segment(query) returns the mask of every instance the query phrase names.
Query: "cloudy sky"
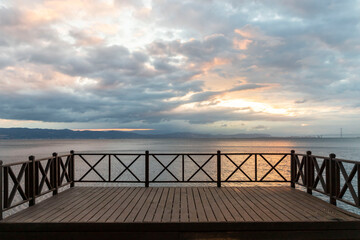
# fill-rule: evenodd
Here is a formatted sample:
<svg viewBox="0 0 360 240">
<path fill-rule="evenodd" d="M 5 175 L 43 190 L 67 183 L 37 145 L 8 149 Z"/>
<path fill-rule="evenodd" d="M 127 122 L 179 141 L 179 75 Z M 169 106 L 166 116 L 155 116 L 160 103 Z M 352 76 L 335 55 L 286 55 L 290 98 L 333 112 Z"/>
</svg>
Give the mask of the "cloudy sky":
<svg viewBox="0 0 360 240">
<path fill-rule="evenodd" d="M 235 0 L 223 1 L 145 0 L 141 1 L 109 0 L 0 0 L 0 127 L 64 128 L 77 129 L 112 129 L 116 128 L 153 129 L 153 133 L 188 131 L 206 133 L 267 133 L 278 136 L 326 134 L 338 134 L 342 127 L 344 133 L 360 133 L 360 1 L 305 0 L 245 1 Z"/>
</svg>

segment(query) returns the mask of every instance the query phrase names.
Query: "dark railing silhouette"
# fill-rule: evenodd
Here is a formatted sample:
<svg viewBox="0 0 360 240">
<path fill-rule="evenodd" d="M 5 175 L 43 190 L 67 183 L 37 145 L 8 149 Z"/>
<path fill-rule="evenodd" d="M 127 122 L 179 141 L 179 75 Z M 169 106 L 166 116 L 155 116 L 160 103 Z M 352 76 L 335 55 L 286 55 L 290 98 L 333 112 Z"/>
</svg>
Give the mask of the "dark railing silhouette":
<svg viewBox="0 0 360 240">
<path fill-rule="evenodd" d="M 58 189 L 68 185 L 74 186 L 74 155 L 72 151 L 69 155 L 58 155 L 55 153 L 49 158 L 37 159 L 33 156 L 30 156 L 28 161 L 13 163 L 2 165 L 2 161 L 0 161 L 0 193 L 1 191 L 0 204 L 1 212 L 0 219 L 2 219 L 2 213 L 25 203 L 29 203 L 29 206 L 34 206 L 37 198 L 51 192 L 55 195 L 58 193 Z M 15 196 L 18 192 L 20 200 L 14 203 Z"/>
<path fill-rule="evenodd" d="M 221 187 L 222 183 L 237 183 L 248 182 L 259 183 L 270 182 L 289 183 L 294 188 L 298 185 L 305 187 L 308 194 L 315 191 L 329 197 L 330 203 L 335 205 L 339 201 L 360 208 L 360 162 L 341 159 L 336 158 L 335 154 L 330 154 L 329 157 L 315 156 L 309 151 L 305 154 L 297 154 L 292 149 L 291 153 L 223 153 L 219 151 L 215 153 L 151 153 L 147 151 L 143 153 L 76 153 L 70 150 L 70 154 L 62 155 L 55 153 L 49 158 L 37 159 L 31 155 L 28 161 L 6 164 L 0 163 L 0 220 L 4 212 L 25 203 L 32 206 L 36 203 L 36 199 L 48 193 L 57 194 L 59 189 L 69 185 L 74 188 L 75 183 L 134 183 L 143 184 L 148 188 L 150 184 L 163 183 L 216 183 L 216 187 Z M 235 174 L 240 174 L 243 179 L 234 179 Z M 268 178 L 272 173 L 277 178 Z M 153 168 L 156 163 L 157 167 L 157 173 Z M 90 178 L 91 174 L 99 179 Z M 178 164 L 174 170 L 170 168 Z M 201 173 L 203 178 L 197 179 Z M 124 179 L 126 173 L 129 177 Z M 129 158 L 126 162 L 123 158 Z M 166 173 L 168 177 L 163 179 Z"/>
<path fill-rule="evenodd" d="M 338 200 L 347 204 L 360 208 L 360 162 L 336 158 L 336 154 L 330 154 L 329 157 L 317 156 L 313 155 L 309 150 L 306 154 L 296 154 L 292 151 L 292 161 L 291 171 L 292 175 L 291 186 L 295 188 L 295 184 L 304 186 L 309 194 L 315 191 L 328 196 L 330 203 L 336 205 L 336 201 Z M 349 195 L 345 197 L 347 190 L 349 190 Z"/>
<path fill-rule="evenodd" d="M 291 155 L 288 153 L 222 153 L 219 151 L 213 154 L 209 153 L 150 153 L 146 150 L 145 154 L 141 154 L 89 153 L 78 153 L 74 154 L 77 160 L 81 161 L 90 168 L 78 177 L 74 182 L 101 182 L 112 183 L 110 182 L 144 183 L 147 188 L 150 183 L 216 183 L 219 188 L 221 183 L 240 182 L 290 182 L 290 177 L 286 178 L 283 171 L 276 168 L 286 157 Z M 235 169 L 224 178 L 221 163 L 226 160 L 235 166 Z M 142 178 L 129 168 L 138 161 L 144 161 Z M 252 178 L 242 167 L 250 158 L 254 158 L 253 168 L 251 170 L 254 174 Z M 112 176 L 112 168 L 114 161 L 120 163 L 124 169 L 115 176 Z M 260 177 L 259 175 L 259 161 L 263 161 L 270 169 Z M 176 162 L 180 162 L 180 173 L 179 177 L 174 171 L 168 168 Z M 150 166 L 156 162 L 161 170 L 156 174 L 150 174 Z M 245 180 L 232 180 L 231 177 L 237 172 L 241 172 L 246 178 Z M 278 180 L 270 180 L 266 178 L 273 172 L 276 172 L 280 179 Z M 107 161 L 106 169 L 100 172 L 95 168 L 105 161 Z M 210 173 L 204 168 L 213 161 L 213 167 L 217 170 Z M 132 176 L 134 180 L 123 180 L 119 179 L 127 172 Z M 267 156 L 279 156 L 279 158 L 273 165 Z M 92 171 L 99 180 L 85 179 Z M 170 175 L 170 179 L 166 180 L 158 180 L 165 172 Z M 235 156 L 243 156 L 246 158 L 239 163 L 232 158 Z M 92 165 L 87 158 L 91 156 L 99 156 Z M 126 156 L 133 157 L 127 165 L 121 158 Z M 194 179 L 199 173 L 203 173 L 205 179 L 201 180 Z M 164 156 L 170 161 L 166 164 L 160 157 Z M 202 162 L 195 158 L 200 156 L 206 158 Z M 186 171 L 194 171 L 188 176 L 184 175 Z M 192 168 L 188 167 L 189 163 L 192 164 Z"/>
</svg>

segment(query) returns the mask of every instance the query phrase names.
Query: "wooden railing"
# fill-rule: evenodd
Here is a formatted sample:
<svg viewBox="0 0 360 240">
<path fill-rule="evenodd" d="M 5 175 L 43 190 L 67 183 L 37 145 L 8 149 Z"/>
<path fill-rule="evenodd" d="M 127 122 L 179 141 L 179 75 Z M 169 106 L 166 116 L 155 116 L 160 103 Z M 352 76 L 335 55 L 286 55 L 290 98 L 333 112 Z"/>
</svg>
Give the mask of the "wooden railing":
<svg viewBox="0 0 360 240">
<path fill-rule="evenodd" d="M 329 197 L 329 202 L 335 206 L 338 200 L 352 206 L 360 208 L 360 162 L 336 158 L 336 154 L 330 154 L 329 157 L 317 156 L 313 155 L 309 150 L 306 154 L 295 154 L 295 151 L 292 151 L 291 158 L 291 186 L 295 188 L 295 183 L 306 188 L 307 193 L 312 194 L 313 190 Z"/>
<path fill-rule="evenodd" d="M 33 207 L 38 197 L 50 193 L 57 195 L 59 188 L 69 185 L 73 187 L 76 183 L 138 183 L 148 187 L 152 184 L 163 183 L 210 183 L 220 187 L 224 183 L 260 183 L 269 182 L 290 183 L 293 188 L 300 185 L 306 188 L 307 193 L 311 194 L 315 191 L 329 197 L 331 203 L 335 205 L 338 200 L 353 206 L 360 207 L 360 162 L 345 160 L 336 158 L 335 153 L 325 157 L 312 155 L 310 151 L 305 154 L 298 154 L 293 151 L 289 153 L 223 153 L 219 151 L 212 153 L 151 153 L 147 151 L 143 153 L 76 153 L 72 150 L 70 154 L 60 155 L 54 153 L 51 157 L 40 159 L 30 156 L 28 161 L 2 165 L 0 160 L 0 220 L 4 212 L 25 203 Z"/>
<path fill-rule="evenodd" d="M 75 180 L 75 182 L 95 182 L 112 183 L 116 182 L 127 183 L 143 183 L 147 187 L 152 183 L 216 183 L 219 188 L 221 183 L 240 182 L 290 182 L 289 168 L 281 169 L 277 168 L 284 159 L 288 158 L 290 164 L 290 153 L 222 153 L 218 151 L 215 153 L 150 153 L 146 150 L 145 154 L 137 154 L 95 153 L 75 153 L 76 164 L 84 163 L 83 166 L 88 167 L 88 170 L 80 174 Z M 227 161 L 233 169 L 229 172 L 224 172 L 222 165 Z M 123 169 L 118 171 L 114 175 L 112 170 L 114 163 L 118 163 Z M 236 180 L 232 179 L 235 173 L 240 173 L 246 179 Z M 131 167 L 139 161 L 141 162 L 137 172 L 132 171 Z M 264 164 L 270 169 L 260 175 L 259 170 Z M 278 179 L 269 179 L 270 173 L 276 172 Z M 126 173 L 130 174 L 131 179 L 120 179 Z M 243 166 L 248 163 L 252 167 L 245 170 Z M 160 179 L 165 173 L 169 174 L 167 179 Z M 103 163 L 102 171 L 95 169 Z M 269 159 L 269 156 L 278 158 L 274 161 Z M 169 168 L 177 163 L 179 164 L 172 170 Z M 124 161 L 123 157 L 128 157 L 128 164 Z M 151 169 L 153 165 L 158 171 L 157 173 Z M 90 173 L 93 173 L 93 178 L 88 178 Z M 93 158 L 90 164 L 89 157 Z M 201 173 L 203 178 L 198 178 Z M 235 157 L 242 157 L 240 160 Z M 206 170 L 207 165 L 210 169 Z M 252 174 L 248 174 L 250 170 Z"/>
<path fill-rule="evenodd" d="M 58 189 L 68 185 L 74 186 L 74 156 L 72 151 L 69 155 L 58 155 L 55 153 L 50 158 L 35 159 L 35 156 L 30 156 L 28 161 L 6 164 L 4 166 L 0 160 L 0 191 L 1 195 L 0 200 L 0 219 L 2 219 L 4 212 L 23 204 L 27 203 L 31 206 L 35 205 L 37 198 L 51 192 L 55 195 L 58 193 Z M 18 193 L 17 201 L 15 201 L 15 197 Z"/>
</svg>

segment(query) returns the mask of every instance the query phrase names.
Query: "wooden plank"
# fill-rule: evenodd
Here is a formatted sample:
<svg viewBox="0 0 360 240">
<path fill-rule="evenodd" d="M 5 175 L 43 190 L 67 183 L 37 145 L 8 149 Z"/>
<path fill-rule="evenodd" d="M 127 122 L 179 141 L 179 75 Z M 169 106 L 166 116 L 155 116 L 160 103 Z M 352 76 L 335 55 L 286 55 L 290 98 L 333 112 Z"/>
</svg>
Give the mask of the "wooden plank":
<svg viewBox="0 0 360 240">
<path fill-rule="evenodd" d="M 14 214 L 9 217 L 4 219 L 4 221 L 9 222 L 23 222 L 28 221 L 29 218 L 33 219 L 40 215 L 45 213 L 40 210 L 42 210 L 54 205 L 56 201 L 57 202 L 65 201 L 66 200 L 62 198 L 62 195 L 64 194 L 69 196 L 71 195 L 68 191 L 68 194 L 65 194 L 66 190 L 64 193 L 59 193 L 59 194 L 48 198 L 41 202 L 40 203 L 28 208 Z M 73 188 L 71 192 L 75 191 Z"/>
<path fill-rule="evenodd" d="M 157 206 L 155 213 L 154 212 L 153 222 L 161 222 L 162 217 L 164 212 L 165 204 L 168 196 L 169 190 L 169 188 L 164 188 L 163 192 L 162 193 L 161 197 Z"/>
<path fill-rule="evenodd" d="M 168 197 L 166 202 L 164 211 L 163 216 L 161 221 L 164 222 L 170 222 L 172 210 L 173 210 L 174 192 L 175 190 L 172 186 L 169 190 Z"/>
<path fill-rule="evenodd" d="M 204 191 L 213 212 L 215 217 L 218 222 L 224 222 L 226 221 L 224 216 L 216 202 L 213 196 L 209 190 L 209 188 L 204 188 Z"/>
<path fill-rule="evenodd" d="M 156 194 L 148 210 L 148 211 L 145 216 L 144 221 L 146 222 L 150 222 L 152 221 L 156 210 L 161 197 L 162 193 L 164 189 L 165 188 L 159 188 L 159 189 Z"/>
<path fill-rule="evenodd" d="M 214 199 L 217 203 L 220 208 L 220 210 L 223 214 L 223 217 L 224 215 L 226 221 L 235 221 L 234 217 L 232 215 L 228 209 L 226 205 L 222 200 L 218 193 L 214 187 L 210 187 L 209 189 L 212 194 L 214 197 Z"/>
<path fill-rule="evenodd" d="M 69 201 L 65 201 L 63 204 L 56 203 L 49 209 L 48 210 L 44 209 L 43 212 L 44 214 L 39 217 L 35 217 L 37 218 L 32 221 L 41 222 L 47 222 L 56 221 L 57 218 L 60 217 L 66 216 L 67 214 L 71 213 L 72 209 L 76 208 L 80 206 L 79 204 L 82 202 L 84 197 L 90 197 L 88 198 L 96 197 L 96 195 L 92 194 L 97 190 L 95 189 L 86 188 L 84 189 L 85 191 L 81 194 L 80 194 L 69 203 Z"/>
<path fill-rule="evenodd" d="M 89 197 L 93 194 L 92 193 L 98 190 L 97 188 L 85 187 L 79 187 L 77 191 L 73 194 L 70 196 L 64 196 L 61 200 L 57 201 L 50 205 L 48 209 L 42 209 L 42 213 L 40 216 L 36 217 L 37 219 L 36 221 L 38 222 L 45 218 L 49 216 L 54 217 L 60 215 L 64 212 L 70 209 L 78 203 L 82 201 L 83 196 Z M 71 199 L 71 201 L 69 204 L 69 199 Z M 60 196 L 60 194 L 59 194 L 55 196 Z"/>
<path fill-rule="evenodd" d="M 224 195 L 236 210 L 241 217 L 242 217 L 243 221 L 250 222 L 254 221 L 254 220 L 247 211 L 243 208 L 241 204 L 239 204 L 233 196 L 229 193 L 229 189 L 228 187 L 224 187 L 223 189 L 222 187 L 222 191 Z"/>
<path fill-rule="evenodd" d="M 189 220 L 189 213 L 187 199 L 186 188 L 181 188 L 180 194 L 181 200 L 180 217 L 180 222 L 188 222 Z"/>
<path fill-rule="evenodd" d="M 309 221 L 309 218 L 306 213 L 304 215 L 304 212 L 300 210 L 299 209 L 294 203 L 290 201 L 285 201 L 287 200 L 279 196 L 279 194 L 274 193 L 276 192 L 271 191 L 271 188 L 267 187 L 265 187 L 260 190 L 267 192 L 267 193 L 272 200 L 277 203 L 289 213 L 289 216 L 293 216 L 291 217 L 291 221 Z"/>
<path fill-rule="evenodd" d="M 140 210 L 144 205 L 151 192 L 154 189 L 150 188 L 145 188 L 145 190 L 141 197 L 140 198 L 134 206 L 134 207 L 129 214 L 125 219 L 125 222 L 133 222 L 138 214 Z M 121 221 L 121 215 L 117 220 L 117 221 Z M 130 209 L 130 207 L 127 208 Z"/>
<path fill-rule="evenodd" d="M 198 187 L 199 195 L 200 195 L 204 210 L 208 221 L 211 222 L 216 222 L 216 219 L 212 209 L 210 205 L 205 192 L 203 187 L 202 189 L 201 186 L 199 189 Z"/>
<path fill-rule="evenodd" d="M 274 189 L 276 193 L 289 200 L 293 202 L 293 204 L 296 204 L 296 208 L 304 212 L 308 217 L 310 219 L 313 221 L 322 221 L 327 220 L 325 221 L 331 220 L 332 216 L 328 214 L 323 212 L 324 211 L 319 210 L 319 206 L 313 206 L 312 204 L 308 204 L 306 200 L 302 197 L 297 196 L 288 191 L 288 189 L 278 189 L 281 191 L 278 191 Z"/>
<path fill-rule="evenodd" d="M 359 218 L 359 215 L 352 213 L 340 208 L 330 204 L 315 197 L 299 190 L 295 189 L 289 189 L 290 192 L 294 192 L 299 195 L 305 196 L 307 195 L 307 198 L 305 198 L 314 204 L 322 206 L 328 210 L 325 212 L 329 212 L 334 213 L 340 216 L 348 217 L 350 221 L 352 218 L 353 220 Z"/>
<path fill-rule="evenodd" d="M 71 212 L 68 213 L 70 214 L 63 214 L 57 218 L 52 221 L 61 222 L 80 222 L 80 220 L 89 210 L 91 211 L 95 204 L 96 205 L 103 200 L 111 190 L 111 188 L 106 187 L 108 188 L 100 189 L 94 194 L 91 197 L 87 198 L 83 198 L 83 201 L 79 204 L 77 204 L 73 209 L 72 207 Z"/>
<path fill-rule="evenodd" d="M 264 213 L 258 205 L 259 204 L 254 204 L 254 202 L 245 194 L 246 193 L 240 190 L 242 189 L 237 188 L 233 188 L 231 192 L 235 195 L 239 203 L 239 199 L 241 199 L 240 202 L 245 206 L 247 206 L 255 212 L 257 216 L 262 220 L 260 221 L 272 221 L 272 219 Z M 253 218 L 255 218 L 254 214 L 253 216 L 252 214 Z"/>
<path fill-rule="evenodd" d="M 8 217 L 3 220 L 6 222 L 14 222 L 18 221 L 20 222 L 24 221 L 28 218 L 33 217 L 37 214 L 40 214 L 40 209 L 43 209 L 54 204 L 54 202 L 66 201 L 66 196 L 69 196 L 74 194 L 74 192 L 77 192 L 82 191 L 77 188 L 70 188 L 62 192 L 57 195 L 53 196 L 42 201 L 31 207 L 27 208 Z M 51 194 L 53 193 L 48 193 Z"/>
<path fill-rule="evenodd" d="M 224 205 L 235 221 L 244 221 L 244 219 L 239 213 L 235 207 L 233 205 L 228 199 L 225 194 L 226 190 L 225 192 L 224 188 L 213 188 L 213 191 L 218 194 L 216 195 L 219 196 Z"/>
<path fill-rule="evenodd" d="M 152 202 L 156 195 L 159 190 L 159 188 L 151 188 L 152 190 L 146 200 L 141 209 L 140 209 L 138 214 L 134 220 L 134 222 L 143 222 L 146 215 L 149 209 Z"/>
<path fill-rule="evenodd" d="M 289 213 L 285 211 L 283 207 L 278 205 L 277 202 L 274 202 L 273 199 L 268 200 L 271 198 L 267 193 L 267 192 L 262 191 L 261 188 L 251 187 L 253 188 L 247 188 L 248 192 L 252 194 L 252 196 L 258 199 L 266 209 L 270 209 L 268 210 L 273 213 L 280 221 L 290 221 L 292 215 L 288 216 L 290 214 Z"/>
<path fill-rule="evenodd" d="M 189 188 L 186 188 L 187 199 L 188 203 L 189 215 L 189 221 L 192 222 L 198 222 L 197 214 L 195 206 L 194 197 L 193 198 L 192 188 L 188 187 Z"/>
<path fill-rule="evenodd" d="M 327 218 L 330 220 L 334 220 L 334 218 L 340 218 L 348 220 L 351 220 L 358 219 L 351 216 L 351 213 L 348 213 L 343 210 L 321 200 L 311 195 L 306 193 L 302 193 L 301 191 L 293 189 L 288 189 L 288 193 L 292 193 L 291 196 L 292 197 L 303 200 L 300 202 L 302 203 L 304 207 L 311 208 L 318 214 Z"/>
<path fill-rule="evenodd" d="M 123 205 L 123 204 L 129 196 L 132 196 L 132 193 L 137 189 L 133 187 L 127 187 L 125 192 L 117 197 L 116 200 L 113 205 L 106 210 L 97 220 L 97 222 L 106 222 L 110 217 L 119 207 Z"/>
<path fill-rule="evenodd" d="M 272 211 L 271 207 L 270 207 L 265 203 L 256 198 L 256 195 L 254 194 L 249 190 L 251 188 L 243 187 L 242 190 L 253 203 L 258 206 L 259 210 L 260 210 L 267 215 L 270 219 L 270 221 L 283 221 L 280 217 L 275 214 L 275 211 Z"/>
<path fill-rule="evenodd" d="M 122 203 L 117 206 L 116 210 L 112 212 L 112 213 L 106 221 L 107 222 L 115 222 L 115 221 L 118 217 L 127 207 L 135 198 L 140 191 L 141 189 L 140 187 L 136 187 L 135 186 L 134 191 L 131 192 L 129 196 L 127 196 L 125 200 Z"/>
<path fill-rule="evenodd" d="M 180 188 L 176 187 L 174 193 L 174 199 L 173 208 L 171 216 L 171 222 L 179 222 L 180 220 L 180 200 L 181 196 L 180 195 Z"/>
<path fill-rule="evenodd" d="M 310 208 L 303 205 L 302 199 L 300 198 L 295 197 L 285 188 L 280 191 L 274 191 L 275 189 L 269 186 L 268 191 L 274 192 L 272 193 L 275 195 L 292 208 L 297 212 L 301 214 L 306 218 L 309 219 L 306 221 L 318 221 L 322 219 L 324 218 L 315 211 L 314 211 L 313 207 Z"/>
<path fill-rule="evenodd" d="M 126 192 L 130 189 L 125 187 L 120 187 L 122 188 L 118 188 L 115 192 L 114 190 L 113 198 L 108 202 L 107 201 L 105 205 L 103 204 L 101 204 L 101 209 L 88 219 L 84 218 L 84 221 L 93 222 L 97 222 L 109 209 L 113 207 L 116 202 L 118 202 L 122 195 L 126 194 Z"/>
<path fill-rule="evenodd" d="M 75 222 L 86 222 L 93 216 L 101 209 L 106 205 L 115 197 L 117 193 L 116 190 L 119 188 L 111 187 L 113 188 L 108 188 L 108 190 L 107 191 L 103 191 L 103 195 L 97 198 L 96 201 L 93 201 L 86 206 L 85 204 L 84 209 L 73 218 L 68 221 Z M 63 220 L 61 221 L 65 221 L 67 220 Z"/>
<path fill-rule="evenodd" d="M 202 200 L 199 193 L 198 188 L 192 188 L 193 195 L 195 203 L 195 206 L 198 217 L 198 221 L 201 222 L 207 222 L 208 220 L 206 215 L 204 209 L 203 205 Z"/>
<path fill-rule="evenodd" d="M 62 212 L 66 211 L 66 210 L 71 208 L 74 205 L 81 201 L 82 197 L 87 194 L 89 195 L 91 194 L 88 188 L 83 188 L 81 192 L 79 191 L 78 191 L 76 196 L 70 196 L 68 197 L 74 200 L 70 203 L 69 204 L 68 198 L 64 198 L 59 201 L 54 202 L 48 207 L 41 209 L 38 213 L 33 215 L 33 220 L 32 218 L 31 222 L 40 222 L 44 219 L 46 219 L 49 217 L 55 217 L 62 214 Z"/>
<path fill-rule="evenodd" d="M 123 188 L 91 187 L 76 187 L 48 199 L 36 205 L 3 220 L 3 222 L 16 223 L 32 222 L 40 225 L 55 222 L 62 224 L 90 222 L 95 223 L 113 222 L 130 223 L 135 222 L 164 224 L 189 221 L 194 222 L 229 224 L 245 222 L 251 222 L 268 224 L 280 222 L 285 223 L 296 223 L 300 227 L 306 222 L 327 224 L 337 222 L 341 223 L 348 222 L 350 227 L 354 222 L 359 222 L 360 217 L 345 211 L 303 192 L 286 187 L 252 187 L 232 188 L 228 187 L 218 188 L 211 187 L 175 188 L 135 188 L 127 187 Z"/>
<path fill-rule="evenodd" d="M 140 200 L 144 203 L 145 199 L 141 197 L 145 194 L 150 191 L 149 188 L 140 188 L 140 190 L 138 193 L 122 212 L 116 219 L 115 222 L 124 222 L 126 219 L 131 213 L 134 209 L 136 205 Z M 135 210 L 136 212 L 136 209 Z"/>
</svg>

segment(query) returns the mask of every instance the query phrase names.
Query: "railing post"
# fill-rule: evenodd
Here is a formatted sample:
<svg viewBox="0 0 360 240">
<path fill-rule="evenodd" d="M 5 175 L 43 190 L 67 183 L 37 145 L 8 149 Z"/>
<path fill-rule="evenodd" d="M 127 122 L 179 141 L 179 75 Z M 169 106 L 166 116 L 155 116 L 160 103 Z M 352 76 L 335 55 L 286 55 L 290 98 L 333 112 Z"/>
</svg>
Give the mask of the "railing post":
<svg viewBox="0 0 360 240">
<path fill-rule="evenodd" d="M 221 151 L 218 150 L 217 153 L 217 187 L 221 187 Z"/>
<path fill-rule="evenodd" d="M 3 172 L 3 207 L 5 209 L 9 207 L 8 197 L 9 195 L 9 167 L 6 167 L 2 166 Z"/>
<path fill-rule="evenodd" d="M 330 166 L 330 203 L 336 206 L 336 197 L 338 196 L 339 190 L 340 184 L 339 186 L 340 178 L 340 170 L 337 165 L 336 160 L 335 161 L 336 155 L 333 153 L 332 152 L 329 156 Z"/>
<path fill-rule="evenodd" d="M 183 153 L 182 156 L 182 180 L 184 183 L 185 179 L 185 168 L 184 170 L 185 166 L 185 158 Z"/>
<path fill-rule="evenodd" d="M 3 166 L 3 161 L 0 160 L 0 220 L 4 219 L 3 218 L 3 208 L 4 210 L 3 201 L 3 194 L 4 196 L 3 191 L 3 169 L 2 164 Z"/>
<path fill-rule="evenodd" d="M 325 162 L 325 173 L 326 189 L 326 193 L 329 194 L 330 194 L 331 190 L 330 190 L 331 188 L 330 183 L 331 179 L 330 164 L 330 159 L 326 159 L 324 160 Z"/>
<path fill-rule="evenodd" d="M 294 188 L 295 188 L 295 184 L 296 172 L 296 167 L 295 154 L 295 150 L 291 150 L 291 161 L 290 166 L 291 164 L 290 168 L 291 172 L 291 187 Z"/>
<path fill-rule="evenodd" d="M 312 153 L 311 151 L 307 151 L 306 164 L 306 169 L 305 173 L 306 175 L 306 179 L 307 193 L 312 194 L 312 189 L 314 181 L 314 167 L 313 160 L 311 155 Z"/>
<path fill-rule="evenodd" d="M 111 179 L 111 154 L 109 154 L 108 157 L 108 180 L 110 183 Z"/>
<path fill-rule="evenodd" d="M 145 187 L 149 187 L 149 151 L 146 151 L 145 154 Z"/>
<path fill-rule="evenodd" d="M 258 182 L 258 169 L 257 158 L 257 154 L 255 154 L 254 164 L 255 174 L 255 182 Z"/>
<path fill-rule="evenodd" d="M 57 195 L 58 191 L 58 160 L 57 153 L 54 152 L 52 155 L 53 157 L 51 165 L 52 166 L 51 173 L 52 173 L 50 177 L 52 181 L 53 186 L 55 189 L 53 191 L 53 195 Z"/>
<path fill-rule="evenodd" d="M 29 196 L 30 200 L 29 202 L 29 206 L 31 206 L 35 205 L 36 191 L 35 173 L 35 157 L 33 156 L 29 156 L 29 162 L 30 160 L 29 167 L 29 177 L 28 175 L 29 183 Z"/>
<path fill-rule="evenodd" d="M 74 154 L 75 154 L 74 150 L 71 150 L 70 153 L 71 157 L 70 155 L 70 165 L 69 163 L 70 168 L 70 172 L 71 180 L 70 187 L 74 187 L 75 185 L 75 169 Z"/>
<path fill-rule="evenodd" d="M 39 166 L 40 162 L 36 161 L 34 161 L 35 173 L 35 197 L 40 194 L 39 185 Z"/>
<path fill-rule="evenodd" d="M 357 200 L 357 206 L 360 207 L 360 164 L 357 164 L 357 185 L 358 189 L 357 193 L 358 191 Z"/>
</svg>

